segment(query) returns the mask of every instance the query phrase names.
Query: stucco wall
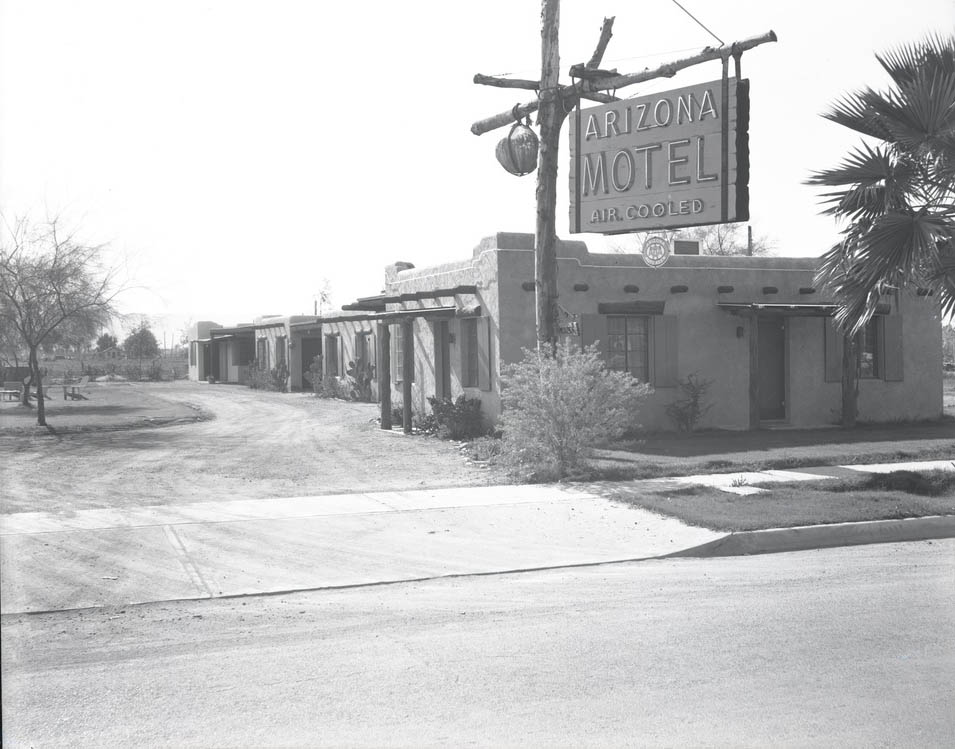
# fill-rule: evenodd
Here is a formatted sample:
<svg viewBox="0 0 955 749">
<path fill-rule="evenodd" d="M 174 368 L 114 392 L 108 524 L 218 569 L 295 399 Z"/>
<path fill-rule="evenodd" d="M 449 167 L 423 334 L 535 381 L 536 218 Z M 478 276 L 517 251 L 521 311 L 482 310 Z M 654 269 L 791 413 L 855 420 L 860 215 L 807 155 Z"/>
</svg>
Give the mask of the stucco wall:
<svg viewBox="0 0 955 749">
<path fill-rule="evenodd" d="M 816 260 L 809 258 L 672 256 L 664 267 L 649 268 L 638 254 L 590 254 L 582 242 L 558 243 L 558 302 L 567 321 L 598 314 L 599 303 L 661 302 L 666 316 L 676 316 L 677 342 L 676 349 L 677 377 L 682 380 L 692 373 L 712 382 L 707 402 L 713 405 L 700 426 L 745 429 L 750 425 L 750 376 L 749 343 L 754 327 L 749 318 L 720 308 L 719 303 L 828 304 L 833 301 L 812 290 Z M 502 364 L 519 360 L 522 349 L 536 346 L 533 236 L 501 233 L 481 241 L 470 260 L 427 269 L 395 268 L 389 272 L 386 293 L 404 293 L 471 283 L 479 287 L 473 298 L 455 300 L 460 307 L 477 301 L 492 325 L 492 391 L 460 387 L 460 335 L 451 347 L 452 392 L 481 398 L 483 412 L 493 419 L 500 413 L 499 376 Z M 911 296 L 904 297 L 892 314 L 902 314 L 905 367 L 904 381 L 864 380 L 860 386 L 860 419 L 882 421 L 909 418 L 935 418 L 941 414 L 941 376 L 940 323 L 932 300 Z M 824 317 L 785 317 L 786 422 L 797 427 L 831 424 L 838 420 L 841 402 L 840 383 L 825 383 Z M 435 392 L 433 326 L 421 320 L 415 326 L 416 360 L 415 407 L 425 410 L 425 398 Z M 673 429 L 664 408 L 682 393 L 677 387 L 656 387 L 639 417 L 646 429 Z M 443 300 L 397 305 L 389 309 L 451 303 Z M 459 332 L 459 321 L 451 321 L 451 332 Z M 396 403 L 401 391 L 394 389 Z"/>
<path fill-rule="evenodd" d="M 499 383 L 499 316 L 497 252 L 479 245 L 474 251 L 471 259 L 423 269 L 411 268 L 391 268 L 386 274 L 386 295 L 451 288 L 462 285 L 474 285 L 478 287 L 476 293 L 388 305 L 388 311 L 423 309 L 431 307 L 456 305 L 459 309 L 472 311 L 479 306 L 481 316 L 488 319 L 490 327 L 491 390 L 483 390 L 479 387 L 463 387 L 461 319 L 448 319 L 449 332 L 453 340 L 449 344 L 451 398 L 455 398 L 462 394 L 482 400 L 482 413 L 491 420 L 500 412 Z M 423 413 L 429 412 L 427 398 L 436 393 L 434 324 L 430 321 L 418 318 L 414 323 L 415 377 L 412 389 L 413 407 Z M 402 387 L 392 382 L 392 403 L 401 403 Z M 396 326 L 392 324 L 392 337 Z"/>
</svg>

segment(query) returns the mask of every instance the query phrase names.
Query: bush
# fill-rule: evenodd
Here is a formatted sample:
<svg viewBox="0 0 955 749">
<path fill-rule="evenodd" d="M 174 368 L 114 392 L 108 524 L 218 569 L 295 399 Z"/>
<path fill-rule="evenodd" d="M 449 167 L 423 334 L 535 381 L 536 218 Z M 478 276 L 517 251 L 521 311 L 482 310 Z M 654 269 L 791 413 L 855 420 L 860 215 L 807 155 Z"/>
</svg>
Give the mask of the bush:
<svg viewBox="0 0 955 749">
<path fill-rule="evenodd" d="M 666 406 L 666 413 L 681 432 L 693 432 L 700 421 L 712 407 L 712 403 L 707 403 L 706 399 L 709 389 L 714 384 L 712 380 L 699 379 L 696 374 L 690 374 L 678 384 L 683 396 Z"/>
<path fill-rule="evenodd" d="M 259 367 L 256 361 L 253 361 L 250 367 L 247 385 L 253 389 L 258 389 L 276 392 L 285 392 L 289 373 L 287 367 L 283 364 L 270 370 L 266 370 Z"/>
<path fill-rule="evenodd" d="M 439 398 L 432 396 L 428 398 L 436 424 L 438 435 L 444 439 L 465 440 L 479 436 L 485 432 L 480 410 L 481 406 L 480 399 L 459 395 L 457 399 L 452 401 L 449 397 Z"/>
<path fill-rule="evenodd" d="M 612 439 L 635 427 L 637 408 L 650 391 L 649 386 L 640 382 L 627 373 L 608 371 L 594 346 L 581 351 L 574 344 L 558 344 L 553 357 L 525 349 L 522 362 L 505 367 L 502 379 L 502 460 L 512 474 L 540 480 L 565 478 L 570 471 L 580 468 L 588 452 L 595 444 Z"/>
<path fill-rule="evenodd" d="M 320 354 L 315 356 L 310 364 L 308 371 L 308 378 L 314 393 L 319 395 L 321 394 L 323 375 L 323 356 Z"/>
<path fill-rule="evenodd" d="M 420 433 L 427 434 L 435 434 L 438 430 L 438 425 L 433 414 L 423 414 L 413 403 L 412 410 L 412 429 Z M 403 428 L 403 403 L 400 399 L 392 402 L 392 426 L 398 428 Z"/>
</svg>

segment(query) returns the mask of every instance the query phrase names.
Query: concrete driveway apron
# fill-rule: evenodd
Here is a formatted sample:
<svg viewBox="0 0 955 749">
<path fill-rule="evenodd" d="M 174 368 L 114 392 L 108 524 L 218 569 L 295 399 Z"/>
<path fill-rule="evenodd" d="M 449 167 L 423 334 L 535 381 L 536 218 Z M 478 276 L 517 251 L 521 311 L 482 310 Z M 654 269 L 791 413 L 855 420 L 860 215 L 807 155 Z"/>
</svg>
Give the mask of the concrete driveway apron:
<svg viewBox="0 0 955 749">
<path fill-rule="evenodd" d="M 67 513 L 19 513 L 0 516 L 0 607 L 3 613 L 55 610 L 182 599 L 195 599 L 398 582 L 450 575 L 482 574 L 653 557 L 708 542 L 721 534 L 613 503 L 594 494 L 561 486 L 493 486 L 486 487 L 205 502 L 173 506 L 149 506 L 132 509 L 90 509 Z"/>
</svg>

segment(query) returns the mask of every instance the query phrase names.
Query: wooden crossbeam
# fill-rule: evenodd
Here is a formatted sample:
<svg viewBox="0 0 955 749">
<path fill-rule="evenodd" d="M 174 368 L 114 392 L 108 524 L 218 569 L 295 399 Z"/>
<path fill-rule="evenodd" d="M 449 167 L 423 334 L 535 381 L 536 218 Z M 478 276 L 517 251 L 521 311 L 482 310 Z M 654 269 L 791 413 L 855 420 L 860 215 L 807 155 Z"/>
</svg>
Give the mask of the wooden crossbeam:
<svg viewBox="0 0 955 749">
<path fill-rule="evenodd" d="M 597 101 L 603 101 L 594 97 L 603 91 L 612 90 L 662 77 L 672 77 L 681 70 L 695 65 L 729 56 L 736 52 L 743 52 L 765 43 L 777 41 L 777 36 L 772 30 L 762 35 L 753 37 L 721 47 L 707 47 L 697 54 L 650 69 L 635 73 L 582 81 L 578 90 L 573 86 L 558 86 L 555 95 L 570 103 L 570 99 L 579 96 Z M 472 124 L 471 131 L 477 136 L 514 122 L 514 114 L 519 114 L 521 118 L 537 110 L 539 106 L 539 101 L 519 105 L 513 109 L 489 117 Z"/>
</svg>

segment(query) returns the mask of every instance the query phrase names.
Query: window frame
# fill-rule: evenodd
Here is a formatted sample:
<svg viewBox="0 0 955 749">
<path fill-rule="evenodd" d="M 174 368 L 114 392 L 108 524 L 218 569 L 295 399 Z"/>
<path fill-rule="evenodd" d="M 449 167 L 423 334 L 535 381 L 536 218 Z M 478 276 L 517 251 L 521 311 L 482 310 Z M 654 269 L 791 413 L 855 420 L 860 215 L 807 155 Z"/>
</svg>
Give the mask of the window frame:
<svg viewBox="0 0 955 749">
<path fill-rule="evenodd" d="M 615 314 L 606 316 L 606 328 L 607 342 L 606 365 L 609 370 L 614 371 L 626 372 L 642 382 L 651 383 L 653 368 L 652 353 L 653 349 L 652 334 L 653 327 L 650 315 L 634 315 Z M 642 369 L 645 374 L 643 379 L 633 373 L 634 368 L 631 364 L 631 350 L 630 346 L 631 338 L 637 335 L 630 332 L 630 325 L 639 320 L 642 327 L 642 339 L 644 343 Z M 624 344 L 624 364 L 622 368 L 613 364 L 613 359 L 615 354 L 612 339 L 622 337 Z M 612 321 L 622 320 L 624 324 L 624 333 L 611 333 Z"/>
</svg>

